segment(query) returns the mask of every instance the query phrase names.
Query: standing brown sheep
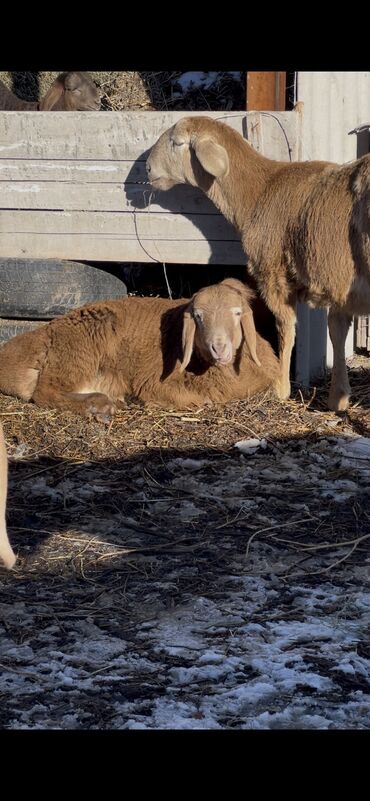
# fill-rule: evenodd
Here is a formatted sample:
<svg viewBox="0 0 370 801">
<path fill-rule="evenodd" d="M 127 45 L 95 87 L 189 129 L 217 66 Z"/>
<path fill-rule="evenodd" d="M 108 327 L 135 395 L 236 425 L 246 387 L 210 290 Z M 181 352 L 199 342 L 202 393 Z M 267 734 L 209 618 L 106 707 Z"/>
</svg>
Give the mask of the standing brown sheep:
<svg viewBox="0 0 370 801">
<path fill-rule="evenodd" d="M 209 402 L 222 403 L 232 399 L 242 399 L 273 386 L 279 375 L 278 361 L 269 343 L 256 333 L 251 306 L 253 292 L 242 283 L 234 279 L 227 279 L 219 284 L 199 290 L 191 300 L 129 297 L 86 305 L 35 330 L 15 336 L 0 348 L 0 391 L 43 406 L 56 407 L 105 420 L 113 415 L 115 401 L 131 396 L 163 405 L 184 408 Z"/>
<path fill-rule="evenodd" d="M 258 154 L 239 133 L 223 123 L 207 117 L 188 117 L 181 120 L 164 133 L 153 147 L 146 163 L 149 181 L 155 189 L 166 190 L 177 184 L 190 184 L 201 188 L 240 233 L 247 258 L 248 271 L 255 277 L 260 293 L 275 316 L 278 330 L 281 373 L 278 395 L 283 399 L 290 395 L 289 367 L 295 337 L 296 299 L 308 301 L 312 306 L 329 306 L 329 332 L 333 344 L 334 360 L 328 406 L 334 410 L 344 410 L 348 405 L 350 390 L 345 360 L 345 342 L 352 316 L 370 312 L 370 221 L 369 217 L 370 155 L 350 164 L 341 166 L 322 161 L 290 163 L 275 161 Z"/>
</svg>

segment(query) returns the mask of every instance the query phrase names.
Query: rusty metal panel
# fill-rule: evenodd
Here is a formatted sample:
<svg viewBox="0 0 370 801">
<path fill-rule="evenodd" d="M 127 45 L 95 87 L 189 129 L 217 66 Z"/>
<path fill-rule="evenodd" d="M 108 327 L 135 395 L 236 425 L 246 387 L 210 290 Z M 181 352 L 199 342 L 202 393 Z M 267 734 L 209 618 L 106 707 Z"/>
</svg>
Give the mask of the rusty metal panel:
<svg viewBox="0 0 370 801">
<path fill-rule="evenodd" d="M 277 71 L 268 71 L 264 72 L 247 72 L 247 111 L 262 110 L 275 110 L 284 111 L 286 107 L 286 73 Z"/>
</svg>

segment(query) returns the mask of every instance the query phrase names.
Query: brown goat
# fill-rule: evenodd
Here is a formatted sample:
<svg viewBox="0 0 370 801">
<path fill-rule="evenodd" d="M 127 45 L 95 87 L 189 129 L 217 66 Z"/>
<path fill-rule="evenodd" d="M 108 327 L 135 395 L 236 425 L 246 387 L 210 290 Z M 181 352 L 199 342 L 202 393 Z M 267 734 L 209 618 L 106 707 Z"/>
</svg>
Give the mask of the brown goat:
<svg viewBox="0 0 370 801">
<path fill-rule="evenodd" d="M 290 395 L 289 372 L 292 348 L 294 343 L 297 299 L 307 301 L 311 306 L 329 306 L 329 332 L 333 344 L 334 360 L 328 406 L 334 410 L 344 410 L 348 405 L 350 390 L 345 359 L 345 341 L 352 315 L 370 312 L 370 225 L 369 216 L 370 154 L 350 164 L 341 166 L 322 161 L 290 163 L 275 161 L 258 154 L 236 131 L 219 121 L 206 117 L 188 117 L 181 120 L 162 135 L 152 149 L 147 162 L 148 178 L 154 189 L 166 190 L 177 184 L 189 184 L 200 187 L 239 232 L 247 258 L 247 270 L 254 276 L 263 299 L 275 316 L 278 331 L 281 374 L 278 392 L 280 399 Z"/>
<path fill-rule="evenodd" d="M 130 297 L 86 305 L 35 330 L 15 336 L 0 348 L 0 389 L 3 393 L 34 401 L 38 405 L 68 409 L 81 414 L 107 420 L 114 414 L 114 402 L 131 395 L 142 400 L 180 408 L 212 402 L 221 403 L 233 399 L 242 399 L 262 391 L 273 385 L 279 374 L 278 361 L 269 343 L 260 337 L 256 331 L 250 303 L 254 293 L 241 282 L 234 279 L 227 279 L 219 284 L 200 289 L 191 300 Z"/>
<path fill-rule="evenodd" d="M 100 103 L 101 93 L 87 72 L 65 72 L 58 75 L 43 98 L 36 102 L 23 100 L 19 98 L 0 80 L 0 110 L 17 111 L 95 111 L 100 109 Z"/>
<path fill-rule="evenodd" d="M 12 568 L 16 560 L 16 557 L 10 545 L 7 533 L 5 514 L 6 512 L 7 486 L 7 477 L 8 471 L 7 460 L 7 456 L 2 426 L 0 423 L 0 558 L 8 569 Z"/>
</svg>

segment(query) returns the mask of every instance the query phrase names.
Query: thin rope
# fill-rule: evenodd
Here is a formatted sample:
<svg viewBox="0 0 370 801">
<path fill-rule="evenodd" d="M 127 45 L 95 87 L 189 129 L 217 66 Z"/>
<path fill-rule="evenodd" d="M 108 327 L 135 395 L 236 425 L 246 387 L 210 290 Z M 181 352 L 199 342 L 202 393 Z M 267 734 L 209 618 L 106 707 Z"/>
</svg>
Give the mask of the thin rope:
<svg viewBox="0 0 370 801">
<path fill-rule="evenodd" d="M 161 264 L 160 260 L 152 256 L 149 252 L 143 245 L 140 239 L 138 232 L 136 215 L 137 207 L 134 207 L 133 213 L 134 217 L 134 222 L 136 235 L 138 240 L 139 244 L 147 255 L 154 261 Z M 162 261 L 163 270 L 167 288 L 169 298 L 172 300 L 173 297 L 171 288 L 169 282 L 166 269 L 166 263 Z M 155 192 L 151 191 L 149 196 L 148 211 L 150 213 L 150 207 L 152 198 Z M 145 189 L 143 193 L 145 195 Z"/>
<path fill-rule="evenodd" d="M 172 300 L 172 293 L 170 285 L 168 279 L 166 269 L 166 265 L 163 261 L 163 269 L 166 282 L 167 286 L 168 294 L 170 299 Z"/>
<path fill-rule="evenodd" d="M 134 224 L 137 240 L 140 246 L 149 258 L 153 261 L 163 264 L 163 258 L 160 253 L 155 241 L 152 235 L 152 241 L 158 253 L 159 258 L 157 258 L 150 253 L 144 246 L 139 235 L 137 221 L 137 208 L 136 205 L 133 209 Z M 150 215 L 151 201 L 155 194 L 152 189 L 149 194 L 149 200 L 147 205 L 147 209 L 149 216 L 149 228 L 151 233 Z M 144 201 L 146 200 L 145 195 L 148 194 L 148 190 L 143 190 Z"/>
</svg>

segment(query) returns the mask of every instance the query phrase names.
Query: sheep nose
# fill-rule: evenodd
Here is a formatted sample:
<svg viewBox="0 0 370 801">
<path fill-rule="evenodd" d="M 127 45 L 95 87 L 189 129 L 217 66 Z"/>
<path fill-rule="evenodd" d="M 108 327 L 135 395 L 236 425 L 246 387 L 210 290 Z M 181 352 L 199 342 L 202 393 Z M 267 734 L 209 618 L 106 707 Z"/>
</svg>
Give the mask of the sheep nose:
<svg viewBox="0 0 370 801">
<path fill-rule="evenodd" d="M 225 343 L 215 344 L 211 343 L 210 345 L 210 349 L 212 356 L 216 359 L 221 359 L 225 352 L 227 347 Z"/>
</svg>

